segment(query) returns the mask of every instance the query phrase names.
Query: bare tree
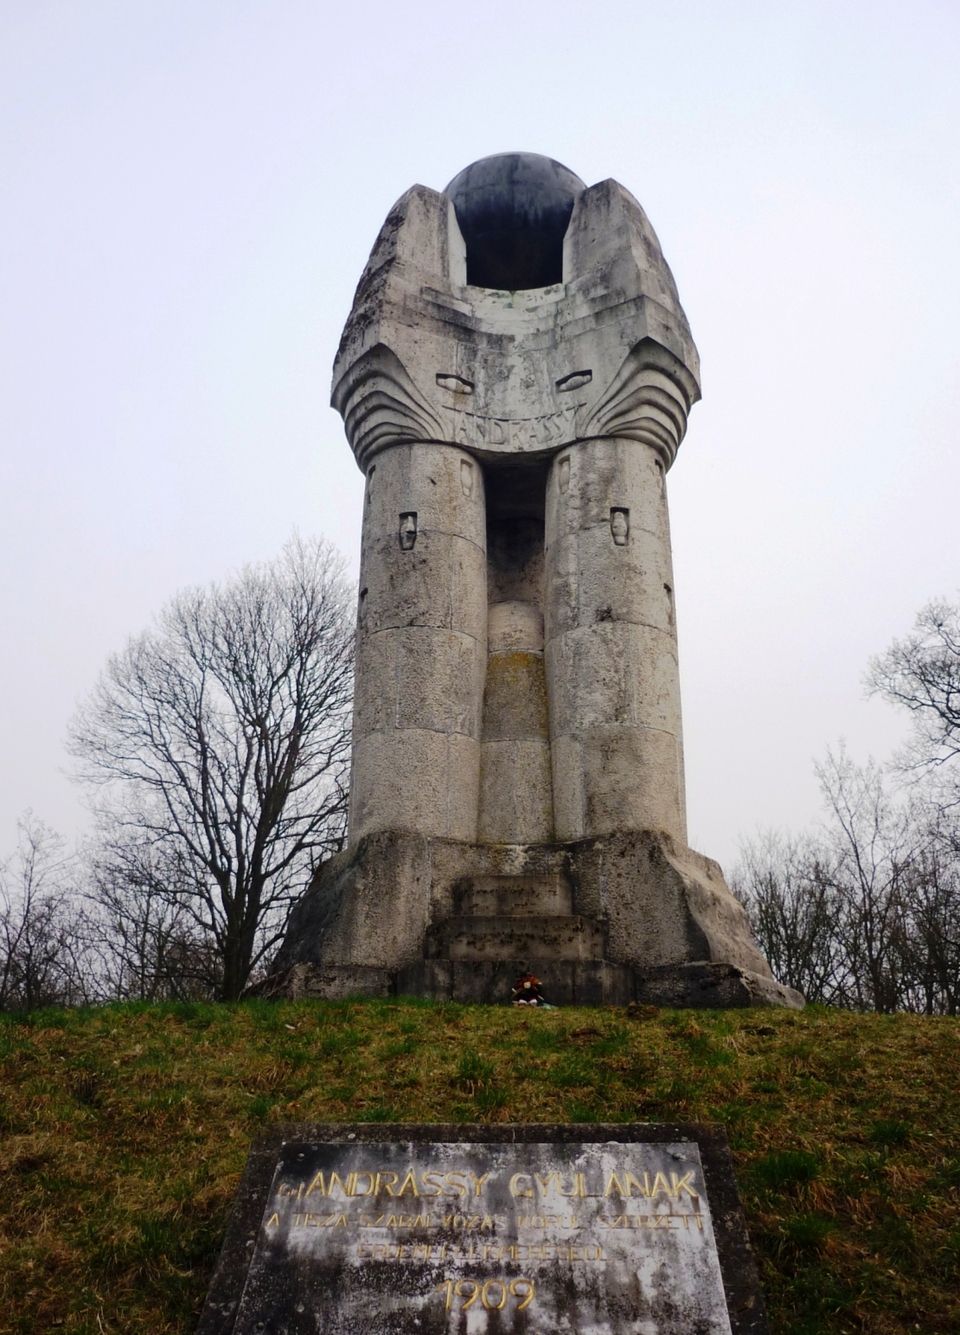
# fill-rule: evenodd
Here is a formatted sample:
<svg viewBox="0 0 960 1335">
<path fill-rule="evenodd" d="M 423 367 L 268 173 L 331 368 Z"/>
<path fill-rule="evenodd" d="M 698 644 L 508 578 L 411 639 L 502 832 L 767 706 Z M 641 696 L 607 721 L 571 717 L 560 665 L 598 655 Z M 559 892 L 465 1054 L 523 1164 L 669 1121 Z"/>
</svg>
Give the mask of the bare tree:
<svg viewBox="0 0 960 1335">
<path fill-rule="evenodd" d="M 868 690 L 911 713 L 913 723 L 912 738 L 898 758 L 900 770 L 918 776 L 938 776 L 943 807 L 960 805 L 960 775 L 957 759 L 960 754 L 960 606 L 936 599 L 919 611 L 913 633 L 895 642 L 882 654 L 871 660 L 866 679 Z"/>
<path fill-rule="evenodd" d="M 902 956 L 906 938 L 906 915 L 913 869 L 926 841 L 912 805 L 892 799 L 880 768 L 872 761 L 860 768 L 854 764 L 842 746 L 837 755 L 828 751 L 826 760 L 815 767 L 830 818 L 828 829 L 834 855 L 834 888 L 844 903 L 843 930 L 850 1004 L 858 1008 L 889 1012 L 900 1008 L 902 989 Z"/>
<path fill-rule="evenodd" d="M 18 824 L 18 852 L 0 868 L 0 1011 L 29 1010 L 45 1006 L 75 1004 L 93 999 L 97 989 L 95 976 L 88 967 L 88 947 L 84 933 L 78 929 L 77 899 L 73 893 L 75 862 L 67 853 L 62 838 L 27 811 Z"/>
<path fill-rule="evenodd" d="M 353 600 L 341 559 L 327 543 L 293 539 L 275 562 L 245 568 L 221 586 L 183 590 L 162 610 L 153 629 L 131 640 L 123 652 L 111 658 L 96 688 L 73 722 L 69 743 L 79 778 L 92 786 L 100 836 L 96 862 L 101 901 L 120 923 L 131 895 L 154 916 L 134 929 L 152 935 L 155 951 L 175 923 L 174 938 L 212 946 L 217 963 L 211 985 L 224 1000 L 238 997 L 257 966 L 279 941 L 291 904 L 304 889 L 315 863 L 341 846 L 344 838 L 353 652 Z"/>
<path fill-rule="evenodd" d="M 213 936 L 200 928 L 185 906 L 186 895 L 171 892 L 171 887 L 183 888 L 179 867 L 161 861 L 166 848 L 134 840 L 127 843 L 119 842 L 112 831 L 105 830 L 87 854 L 88 876 L 86 927 L 88 939 L 97 946 L 100 964 L 99 971 L 104 995 L 114 999 L 159 1000 L 213 1000 L 220 994 L 223 969 Z"/>
<path fill-rule="evenodd" d="M 808 1001 L 829 1004 L 843 1003 L 845 978 L 841 926 L 844 904 L 836 889 L 835 860 L 831 847 L 809 834 L 794 838 L 771 830 L 741 845 L 741 859 L 731 878 L 734 892 L 746 906 L 757 939 L 778 980 L 802 992 Z"/>
<path fill-rule="evenodd" d="M 802 990 L 809 999 L 859 1010 L 960 1014 L 960 863 L 957 858 L 956 826 L 935 804 L 924 800 L 922 789 L 896 794 L 883 770 L 873 763 L 857 767 L 842 748 L 816 767 L 828 816 L 819 828 L 795 839 L 773 833 L 745 845 L 732 881 L 750 915 L 754 929 L 778 978 Z"/>
</svg>

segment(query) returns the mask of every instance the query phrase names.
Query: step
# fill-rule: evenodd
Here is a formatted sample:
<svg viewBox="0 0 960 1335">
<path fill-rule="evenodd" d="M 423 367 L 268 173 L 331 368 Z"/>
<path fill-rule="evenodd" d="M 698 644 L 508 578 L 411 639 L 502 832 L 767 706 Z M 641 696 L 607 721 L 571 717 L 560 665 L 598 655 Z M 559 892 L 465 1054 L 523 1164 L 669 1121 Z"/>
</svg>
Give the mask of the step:
<svg viewBox="0 0 960 1335">
<path fill-rule="evenodd" d="M 570 916 L 573 912 L 573 899 L 571 885 L 561 873 L 554 874 L 494 875 L 473 877 L 454 887 L 453 897 L 457 915 L 462 917 L 519 916 Z"/>
<path fill-rule="evenodd" d="M 397 977 L 398 994 L 454 1000 L 463 1003 L 495 1004 L 509 1002 L 513 985 L 519 974 L 532 973 L 541 981 L 541 991 L 546 1001 L 555 1005 L 627 1005 L 635 996 L 633 973 L 630 968 L 602 960 L 580 961 L 561 961 L 532 956 L 521 961 L 496 962 L 478 961 L 425 960 L 400 971 Z M 526 1014 L 526 1008 L 517 1008 L 518 1015 Z"/>
<path fill-rule="evenodd" d="M 593 921 L 580 915 L 532 915 L 458 916 L 443 921 L 429 930 L 425 944 L 425 954 L 428 959 L 488 961 L 515 961 L 530 957 L 569 961 L 603 960 L 605 946 L 604 933 Z"/>
</svg>

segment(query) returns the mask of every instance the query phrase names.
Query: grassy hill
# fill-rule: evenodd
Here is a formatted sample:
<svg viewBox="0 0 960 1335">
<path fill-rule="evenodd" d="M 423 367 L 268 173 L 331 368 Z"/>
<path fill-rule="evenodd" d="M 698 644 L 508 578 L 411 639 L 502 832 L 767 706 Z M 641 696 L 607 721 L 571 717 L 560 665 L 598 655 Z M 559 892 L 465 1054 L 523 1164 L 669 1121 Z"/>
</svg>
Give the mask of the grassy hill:
<svg viewBox="0 0 960 1335">
<path fill-rule="evenodd" d="M 862 1016 L 830 1011 L 648 1012 L 637 1018 L 614 1008 L 538 1012 L 397 1001 L 382 1002 L 124 1006 L 0 1019 L 0 1332 L 62 1331 L 78 1334 L 193 1332 L 251 1138 L 265 1122 L 326 1120 L 547 1121 L 712 1120 L 727 1124 L 774 1331 L 788 1335 L 960 1331 L 960 1021 L 939 1018 Z"/>
</svg>

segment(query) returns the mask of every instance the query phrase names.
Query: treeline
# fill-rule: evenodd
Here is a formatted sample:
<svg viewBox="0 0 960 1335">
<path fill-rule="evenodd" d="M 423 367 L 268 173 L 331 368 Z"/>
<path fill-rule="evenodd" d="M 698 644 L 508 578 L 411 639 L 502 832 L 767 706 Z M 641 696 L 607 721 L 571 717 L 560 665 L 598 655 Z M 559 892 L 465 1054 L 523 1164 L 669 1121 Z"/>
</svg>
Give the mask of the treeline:
<svg viewBox="0 0 960 1335">
<path fill-rule="evenodd" d="M 959 1014 L 960 999 L 960 607 L 940 601 L 921 610 L 912 634 L 872 661 L 867 678 L 868 689 L 911 713 L 910 740 L 888 766 L 856 766 L 842 749 L 816 768 L 827 816 L 817 829 L 795 837 L 776 832 L 744 845 L 742 859 L 732 878 L 735 891 L 747 906 L 756 935 L 778 979 L 802 991 L 808 1000 L 863 1011 Z"/>
</svg>

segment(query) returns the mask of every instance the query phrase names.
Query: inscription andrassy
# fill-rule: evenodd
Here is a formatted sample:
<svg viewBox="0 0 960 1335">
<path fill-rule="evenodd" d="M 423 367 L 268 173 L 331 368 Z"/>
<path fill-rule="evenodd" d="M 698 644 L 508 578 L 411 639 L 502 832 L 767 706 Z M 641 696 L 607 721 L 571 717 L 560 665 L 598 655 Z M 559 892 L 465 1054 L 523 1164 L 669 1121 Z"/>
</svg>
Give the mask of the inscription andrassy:
<svg viewBox="0 0 960 1335">
<path fill-rule="evenodd" d="M 455 408 L 443 408 L 443 416 L 450 443 L 501 449 L 527 450 L 553 445 L 576 438 L 579 412 L 586 404 L 575 402 L 554 413 L 523 419 L 504 419 L 485 416 Z"/>
</svg>

